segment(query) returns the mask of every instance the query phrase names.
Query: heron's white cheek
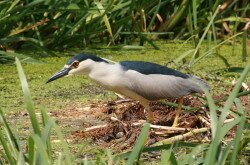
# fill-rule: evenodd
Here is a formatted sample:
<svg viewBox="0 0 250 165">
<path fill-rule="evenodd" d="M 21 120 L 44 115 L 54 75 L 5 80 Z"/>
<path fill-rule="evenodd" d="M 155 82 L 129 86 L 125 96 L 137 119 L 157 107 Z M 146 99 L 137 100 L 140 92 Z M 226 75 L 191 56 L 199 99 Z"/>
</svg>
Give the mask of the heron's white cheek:
<svg viewBox="0 0 250 165">
<path fill-rule="evenodd" d="M 82 66 L 79 67 L 75 69 L 71 69 L 68 74 L 69 75 L 86 75 L 87 73 L 87 71 L 85 67 L 80 67 Z"/>
<path fill-rule="evenodd" d="M 68 73 L 69 77 L 71 75 L 77 74 L 78 71 L 75 69 L 71 69 Z"/>
</svg>

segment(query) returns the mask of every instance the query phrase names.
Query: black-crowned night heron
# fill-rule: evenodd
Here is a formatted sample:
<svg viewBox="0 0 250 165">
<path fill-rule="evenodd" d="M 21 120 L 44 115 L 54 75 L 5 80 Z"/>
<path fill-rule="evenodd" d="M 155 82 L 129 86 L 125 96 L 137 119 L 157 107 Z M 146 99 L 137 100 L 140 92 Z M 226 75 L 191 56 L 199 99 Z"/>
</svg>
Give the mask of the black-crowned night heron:
<svg viewBox="0 0 250 165">
<path fill-rule="evenodd" d="M 183 101 L 183 96 L 193 93 L 203 93 L 202 86 L 209 89 L 207 83 L 198 77 L 182 73 L 176 70 L 171 69 L 154 63 L 139 61 L 125 61 L 114 63 L 112 63 L 105 59 L 98 57 L 94 55 L 84 54 L 78 54 L 70 59 L 64 67 L 58 72 L 51 77 L 47 82 L 48 83 L 57 79 L 64 76 L 71 75 L 87 75 L 93 80 L 99 84 L 110 90 L 138 101 L 144 106 L 147 113 L 147 117 L 148 121 L 153 122 L 153 115 L 150 109 L 149 102 L 169 98 L 179 98 L 179 105 L 176 111 L 176 116 L 174 121 L 173 126 L 177 126 L 178 118 L 182 107 Z"/>
</svg>

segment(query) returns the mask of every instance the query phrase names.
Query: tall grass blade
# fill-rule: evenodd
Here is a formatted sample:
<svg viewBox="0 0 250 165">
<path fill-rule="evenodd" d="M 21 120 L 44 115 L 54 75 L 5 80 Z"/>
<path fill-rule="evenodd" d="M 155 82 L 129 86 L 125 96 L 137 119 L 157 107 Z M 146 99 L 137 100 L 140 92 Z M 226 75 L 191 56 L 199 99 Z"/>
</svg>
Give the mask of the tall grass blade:
<svg viewBox="0 0 250 165">
<path fill-rule="evenodd" d="M 140 157 L 140 154 L 145 144 L 148 134 L 149 128 L 150 130 L 150 125 L 149 123 L 145 123 L 143 128 L 138 138 L 134 147 L 134 148 L 130 154 L 127 163 L 126 161 L 126 165 L 130 165 L 134 164 L 134 161 Z"/>
<path fill-rule="evenodd" d="M 29 137 L 28 140 L 28 150 L 29 164 L 31 165 L 35 165 L 36 163 L 36 157 L 35 146 L 34 141 L 32 137 Z"/>
<path fill-rule="evenodd" d="M 10 127 L 4 115 L 2 110 L 0 108 L 0 120 L 2 123 L 2 125 L 4 128 L 8 138 L 10 139 L 11 144 L 13 147 L 14 148 L 18 151 L 20 151 L 20 144 L 18 140 L 18 136 L 14 133 L 13 132 L 10 128 Z"/>
<path fill-rule="evenodd" d="M 200 48 L 201 44 L 203 41 L 207 33 L 210 28 L 210 27 L 214 21 L 214 20 L 216 16 L 219 11 L 220 6 L 218 6 L 216 10 L 212 16 L 211 19 L 208 24 L 204 31 L 202 36 L 201 39 L 200 39 L 198 44 L 197 45 L 193 55 L 192 59 L 190 63 L 190 66 L 193 62 L 193 60 L 194 60 L 197 53 Z"/>
<path fill-rule="evenodd" d="M 26 165 L 23 154 L 22 152 L 19 152 L 17 161 L 17 165 Z"/>
<path fill-rule="evenodd" d="M 150 39 L 143 35 L 140 35 L 139 33 L 139 35 L 141 38 L 142 39 L 146 41 L 152 46 L 155 48 L 153 49 L 160 50 L 160 48 Z"/>
<path fill-rule="evenodd" d="M 214 2 L 213 3 L 212 11 L 216 11 L 218 8 L 218 7 L 222 0 L 217 0 Z M 212 1 L 211 0 L 211 2 L 212 2 Z"/>
<path fill-rule="evenodd" d="M 211 94 L 205 89 L 204 89 L 207 99 L 209 108 L 210 110 L 211 123 L 212 138 L 214 139 L 216 134 L 218 122 L 217 114 L 216 112 L 218 108 L 215 104 L 214 100 L 212 98 Z"/>
<path fill-rule="evenodd" d="M 238 33 L 230 37 L 223 41 L 218 44 L 215 45 L 217 46 L 212 47 L 209 51 L 205 52 L 204 55 L 201 56 L 197 58 L 193 61 L 192 66 L 194 66 L 196 64 L 202 59 L 208 56 L 209 54 L 210 56 L 213 52 L 213 50 L 215 50 L 221 46 L 223 44 L 231 40 L 231 39 L 236 37 L 242 34 L 242 32 L 241 32 L 239 33 Z"/>
<path fill-rule="evenodd" d="M 231 151 L 233 144 L 234 141 L 230 141 L 232 142 L 229 142 L 225 148 L 224 147 L 223 152 L 221 156 L 220 157 L 220 158 L 218 162 L 219 165 L 222 164 L 220 165 L 226 164 L 226 160 L 227 160 L 229 155 L 231 152 Z"/>
<path fill-rule="evenodd" d="M 50 119 L 49 122 L 48 120 L 44 128 L 43 129 L 42 133 L 42 137 L 41 137 L 43 142 L 46 147 L 46 148 L 48 155 L 49 158 L 52 159 L 52 154 L 50 137 L 52 126 L 53 128 L 53 123 Z"/>
<path fill-rule="evenodd" d="M 7 57 L 11 57 L 13 59 L 16 57 L 20 59 L 22 62 L 31 63 L 38 63 L 42 64 L 43 62 L 37 60 L 33 58 L 32 58 L 20 53 L 7 52 L 3 51 L 0 50 L 0 55 L 6 55 Z"/>
<path fill-rule="evenodd" d="M 85 13 L 81 15 L 79 20 L 77 21 L 76 22 L 66 33 L 67 35 L 71 35 L 75 33 L 73 32 L 75 32 L 83 26 L 85 25 L 85 22 L 86 18 L 88 15 L 89 14 Z"/>
<path fill-rule="evenodd" d="M 224 108 L 222 109 L 222 113 L 220 117 L 220 121 L 223 122 L 224 122 L 225 119 L 233 103 L 235 98 L 236 98 L 241 87 L 243 81 L 244 81 L 248 74 L 250 70 L 250 63 L 249 61 L 242 73 L 240 77 L 237 81 L 237 83 L 230 94 L 228 99 L 225 104 Z"/>
<path fill-rule="evenodd" d="M 179 62 L 195 51 L 195 49 L 191 49 L 185 52 L 173 61 L 175 64 L 179 63 Z"/>
<path fill-rule="evenodd" d="M 192 7 L 193 11 L 192 9 L 193 13 L 192 11 L 193 15 L 193 24 L 194 30 L 197 30 L 197 0 L 192 0 Z"/>
<path fill-rule="evenodd" d="M 161 154 L 161 160 L 159 164 L 160 165 L 166 165 L 171 163 L 169 161 L 171 156 L 172 150 L 171 152 L 172 148 L 168 149 L 170 150 L 163 150 Z"/>
<path fill-rule="evenodd" d="M 172 151 L 171 153 L 170 159 L 172 164 L 173 165 L 178 165 L 177 159 L 174 153 Z"/>
<path fill-rule="evenodd" d="M 179 158 L 179 159 L 178 163 L 181 164 L 202 164 L 204 160 L 203 158 L 201 161 L 200 157 L 204 152 L 207 148 L 208 145 L 206 144 L 201 144 L 199 145 L 195 146 L 197 147 L 192 148 L 191 152 L 185 153 L 187 154 L 182 154 Z"/>
<path fill-rule="evenodd" d="M 62 165 L 63 163 L 63 157 L 61 153 L 59 153 L 59 155 L 57 159 L 56 161 L 55 159 L 54 165 Z M 84 163 L 84 165 L 88 165 L 86 164 Z"/>
<path fill-rule="evenodd" d="M 63 149 L 63 153 L 65 158 L 65 164 L 69 165 L 73 164 L 72 160 L 73 160 L 70 153 L 67 143 L 64 138 L 62 133 L 59 127 L 54 123 L 53 123 L 55 131 L 61 143 Z"/>
<path fill-rule="evenodd" d="M 235 101 L 238 112 L 239 110 L 242 114 L 243 112 L 243 116 L 241 116 L 240 124 L 237 126 L 236 137 L 234 139 L 234 147 L 232 156 L 230 162 L 231 165 L 233 165 L 237 163 L 236 160 L 237 162 L 238 153 L 240 152 L 239 148 L 240 150 L 240 144 L 241 138 L 243 134 L 243 132 L 246 122 L 246 115 L 245 117 L 246 112 L 244 112 L 240 99 L 236 98 Z"/>
<path fill-rule="evenodd" d="M 41 110 L 42 119 L 44 130 L 43 128 L 42 137 L 43 142 L 47 145 L 47 152 L 50 159 L 52 159 L 52 150 L 51 146 L 50 133 L 52 132 L 50 132 L 53 126 L 53 122 L 50 121 L 52 120 L 48 120 L 48 116 L 46 111 L 44 107 L 42 107 Z"/>
<path fill-rule="evenodd" d="M 38 121 L 36 117 L 34 104 L 32 100 L 28 85 L 25 74 L 24 73 L 23 69 L 19 60 L 16 57 L 16 64 L 19 76 L 19 77 L 21 84 L 24 96 L 24 101 L 26 105 L 26 108 L 28 111 L 32 125 L 34 133 L 41 135 L 41 132 L 39 126 Z"/>
<path fill-rule="evenodd" d="M 241 117 L 237 116 L 239 117 L 236 118 L 232 121 L 223 125 L 220 132 L 220 136 L 219 139 L 223 139 L 226 134 L 236 125 L 241 121 Z"/>
<path fill-rule="evenodd" d="M 184 16 L 185 12 L 187 9 L 189 5 L 189 0 L 183 0 L 179 6 L 178 5 L 178 10 L 169 18 L 167 22 L 162 25 L 159 29 L 160 32 L 164 31 L 168 31 L 172 30 L 172 29 L 178 22 L 179 21 L 180 21 L 183 16 Z"/>
<path fill-rule="evenodd" d="M 242 38 L 242 61 L 245 62 L 246 62 L 247 50 L 247 30 L 244 30 Z"/>
<path fill-rule="evenodd" d="M 250 62 L 249 62 L 243 71 L 240 77 L 237 82 L 236 86 L 234 87 L 232 92 L 230 93 L 229 97 L 226 102 L 225 105 L 221 111 L 222 112 L 219 118 L 218 122 L 215 136 L 210 146 L 205 159 L 205 165 L 214 164 L 218 161 L 217 159 L 218 155 L 221 155 L 220 146 L 220 144 L 221 142 L 228 130 L 238 123 L 240 121 L 240 117 L 236 118 L 234 121 L 224 125 L 224 127 L 223 128 L 224 121 L 230 111 L 232 105 L 235 99 L 236 98 L 241 87 L 242 82 L 243 82 L 247 75 L 250 70 Z M 225 130 L 223 129 L 227 129 L 227 131 Z"/>
<path fill-rule="evenodd" d="M 113 35 L 110 23 L 108 18 L 106 14 L 105 15 L 105 10 L 102 4 L 101 3 L 96 1 L 95 4 L 96 2 L 97 8 L 98 8 L 100 13 L 101 13 L 102 16 L 103 14 L 103 20 L 105 24 L 105 26 L 106 26 L 111 38 L 114 44 L 114 42 Z"/>
<path fill-rule="evenodd" d="M 12 151 L 11 151 L 7 141 L 5 140 L 4 133 L 3 135 L 1 128 L 0 130 L 0 139 L 2 146 L 7 158 L 8 158 L 8 161 L 11 165 L 15 165 L 16 163 L 16 161 L 12 155 Z"/>
<path fill-rule="evenodd" d="M 148 32 L 149 32 L 154 22 L 155 22 L 156 16 L 158 14 L 161 4 L 161 0 L 159 0 L 158 4 L 157 5 L 153 16 L 146 30 Z"/>
<path fill-rule="evenodd" d="M 208 31 L 207 38 L 207 50 L 208 52 L 211 48 L 212 34 L 212 32 L 210 31 Z"/>
<path fill-rule="evenodd" d="M 44 164 L 42 165 L 51 164 L 51 161 L 48 156 L 46 150 L 44 143 L 43 143 L 41 138 L 36 134 L 37 135 L 33 135 L 33 139 L 35 143 L 36 149 L 40 157 L 39 159 L 39 163 L 37 164 Z"/>
<path fill-rule="evenodd" d="M 39 45 L 42 47 L 44 46 L 44 44 L 40 33 L 37 26 L 34 27 L 34 28 L 36 32 L 37 37 L 39 41 Z M 33 14 L 31 14 L 31 18 L 34 25 L 36 24 L 35 18 Z"/>
<path fill-rule="evenodd" d="M 41 107 L 40 109 L 42 118 L 42 123 L 44 127 L 45 127 L 45 126 L 48 121 L 48 117 L 47 113 L 45 109 L 45 107 Z"/>
</svg>

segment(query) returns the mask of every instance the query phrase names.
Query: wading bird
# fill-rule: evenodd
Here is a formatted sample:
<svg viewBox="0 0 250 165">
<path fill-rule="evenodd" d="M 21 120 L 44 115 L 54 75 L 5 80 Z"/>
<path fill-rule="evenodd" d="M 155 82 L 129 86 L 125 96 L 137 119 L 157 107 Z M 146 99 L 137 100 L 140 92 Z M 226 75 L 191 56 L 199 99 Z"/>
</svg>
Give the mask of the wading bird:
<svg viewBox="0 0 250 165">
<path fill-rule="evenodd" d="M 153 119 L 153 115 L 149 105 L 150 101 L 154 101 L 162 99 L 173 98 L 178 98 L 179 103 L 178 107 L 176 111 L 176 116 L 172 126 L 177 126 L 179 115 L 182 107 L 183 101 L 183 96 L 188 95 L 192 93 L 203 93 L 203 89 L 209 89 L 209 87 L 205 81 L 195 76 L 182 73 L 176 70 L 165 67 L 154 63 L 139 61 L 125 61 L 113 63 L 105 59 L 98 57 L 94 55 L 84 54 L 78 54 L 71 58 L 63 68 L 63 69 L 58 72 L 51 77 L 47 82 L 48 83 L 62 77 L 70 75 L 87 75 L 93 80 L 107 89 L 123 95 L 135 100 L 139 101 L 144 107 L 147 113 L 147 120 L 152 123 Z"/>
</svg>

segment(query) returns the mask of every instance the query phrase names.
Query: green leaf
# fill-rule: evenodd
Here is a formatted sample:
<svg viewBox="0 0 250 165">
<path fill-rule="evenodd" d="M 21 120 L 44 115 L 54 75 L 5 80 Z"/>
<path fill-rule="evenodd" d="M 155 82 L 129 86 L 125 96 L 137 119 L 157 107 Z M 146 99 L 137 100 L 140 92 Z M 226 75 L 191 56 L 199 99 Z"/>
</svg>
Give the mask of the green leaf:
<svg viewBox="0 0 250 165">
<path fill-rule="evenodd" d="M 222 141 L 223 138 L 229 131 L 231 129 L 239 123 L 241 119 L 240 116 L 238 117 L 232 121 L 228 123 L 224 124 L 224 126 L 222 126 L 220 134 L 220 138 Z"/>
<path fill-rule="evenodd" d="M 32 100 L 28 85 L 27 80 L 22 67 L 20 62 L 17 57 L 16 60 L 16 64 L 19 76 L 20 81 L 24 96 L 24 101 L 26 105 L 26 108 L 29 114 L 33 129 L 34 133 L 41 135 L 41 132 L 39 126 L 38 121 L 36 117 L 34 104 Z"/>
<path fill-rule="evenodd" d="M 50 159 L 52 158 L 51 142 L 50 139 L 51 130 L 53 126 L 54 122 L 53 123 L 50 119 L 49 121 L 47 121 L 45 126 L 42 132 L 42 140 L 44 144 L 45 145 L 46 145 L 47 152 Z"/>
<path fill-rule="evenodd" d="M 221 114 L 220 119 L 221 122 L 224 122 L 225 119 L 228 114 L 233 103 L 235 98 L 236 98 L 242 85 L 242 83 L 246 78 L 250 70 L 250 63 L 249 61 L 242 73 L 240 77 L 237 81 L 237 83 L 230 94 L 229 97 L 226 102 Z"/>
<path fill-rule="evenodd" d="M 171 163 L 169 161 L 171 156 L 171 152 L 172 148 L 168 149 L 170 150 L 163 150 L 161 154 L 161 160 L 159 164 L 160 165 L 167 165 Z"/>
<path fill-rule="evenodd" d="M 97 7 L 98 8 L 101 15 L 103 15 L 103 20 L 105 24 L 105 26 L 106 26 L 112 40 L 113 42 L 113 35 L 110 23 L 109 24 L 109 20 L 106 14 L 105 15 L 105 10 L 102 4 L 101 3 L 96 1 L 95 3 Z"/>
<path fill-rule="evenodd" d="M 126 161 L 126 165 L 132 165 L 136 159 L 138 159 L 143 148 L 145 144 L 148 134 L 150 128 L 150 124 L 149 123 L 145 123 L 143 128 L 140 134 L 132 151 L 129 157 L 127 163 Z"/>
<path fill-rule="evenodd" d="M 32 58 L 20 53 L 7 52 L 3 51 L 0 50 L 0 54 L 5 55 L 8 57 L 10 57 L 14 59 L 15 57 L 19 58 L 22 62 L 29 63 L 35 63 L 44 64 L 44 62 L 39 61 L 33 58 Z"/>
<path fill-rule="evenodd" d="M 20 145 L 19 138 L 11 129 L 4 115 L 2 110 L 0 108 L 0 121 L 1 121 L 6 133 L 8 138 L 9 138 L 9 141 L 13 147 L 14 148 L 18 151 L 20 151 Z"/>
<path fill-rule="evenodd" d="M 36 159 L 35 148 L 34 141 L 32 137 L 29 137 L 28 140 L 28 150 L 29 164 L 31 165 L 35 165 L 36 163 Z"/>
<path fill-rule="evenodd" d="M 202 56 L 199 57 L 194 60 L 191 66 L 194 66 L 196 64 L 202 59 L 212 54 L 213 54 L 213 50 L 217 49 L 219 47 L 223 44 L 229 41 L 234 38 L 235 38 L 243 33 L 241 32 L 239 33 L 238 33 L 221 42 L 219 44 L 215 44 L 217 45 L 213 47 L 202 55 Z"/>
<path fill-rule="evenodd" d="M 161 4 L 161 0 L 159 0 L 159 1 L 155 9 L 154 15 L 153 16 L 146 30 L 148 33 L 150 31 L 152 26 L 155 21 L 156 15 L 158 14 Z"/>
<path fill-rule="evenodd" d="M 179 63 L 179 62 L 195 51 L 195 49 L 191 49 L 185 52 L 173 61 L 175 64 Z"/>
<path fill-rule="evenodd" d="M 240 124 L 238 125 L 236 133 L 236 137 L 234 139 L 234 147 L 232 156 L 230 162 L 231 165 L 233 165 L 237 163 L 236 161 L 237 161 L 238 154 L 240 151 L 240 142 L 242 138 L 243 134 L 243 132 L 246 122 L 246 118 L 245 113 L 246 113 L 243 109 L 240 99 L 236 98 L 235 101 L 237 108 L 237 110 L 241 112 L 242 114 L 243 112 L 243 116 L 240 117 L 241 121 L 240 119 Z"/>
<path fill-rule="evenodd" d="M 226 161 L 230 153 L 231 149 L 232 145 L 233 147 L 233 142 L 235 141 L 230 141 L 232 142 L 229 142 L 225 148 L 224 148 L 222 153 L 221 154 L 219 161 L 218 165 L 219 164 L 226 164 Z"/>
<path fill-rule="evenodd" d="M 218 123 L 217 112 L 216 112 L 218 108 L 215 104 L 214 100 L 213 100 L 211 95 L 210 92 L 209 93 L 207 89 L 204 89 L 208 102 L 209 109 L 211 120 L 211 124 L 212 138 L 214 139 L 217 132 Z"/>
<path fill-rule="evenodd" d="M 61 143 L 62 149 L 63 149 L 63 153 L 65 158 L 64 163 L 65 161 L 65 164 L 69 165 L 73 164 L 72 160 L 73 160 L 71 157 L 72 153 L 71 155 L 66 141 L 65 142 L 65 138 L 64 138 L 62 133 L 59 127 L 54 123 L 53 123 L 55 131 Z M 54 122 L 53 119 L 52 121 Z"/>
<path fill-rule="evenodd" d="M 8 143 L 5 139 L 4 134 L 3 135 L 1 128 L 0 131 L 0 139 L 3 149 L 4 150 L 9 162 L 11 165 L 15 165 L 16 163 L 16 162 L 13 156 L 12 157 L 12 153 L 9 146 L 8 147 Z"/>
<path fill-rule="evenodd" d="M 25 165 L 26 164 L 24 158 L 23 153 L 21 152 L 19 152 L 17 160 L 17 165 Z"/>
<path fill-rule="evenodd" d="M 247 50 L 247 30 L 244 30 L 242 37 L 242 61 L 245 62 L 246 62 Z"/>
<path fill-rule="evenodd" d="M 76 10 L 81 8 L 77 5 L 78 4 L 73 3 L 70 3 L 67 7 L 67 9 L 75 9 Z"/>
<path fill-rule="evenodd" d="M 241 72 L 245 69 L 241 67 L 231 67 L 226 70 L 229 72 L 230 72 L 243 73 Z"/>
<path fill-rule="evenodd" d="M 36 134 L 37 135 L 33 135 L 33 139 L 36 147 L 37 153 L 38 153 L 40 157 L 38 165 L 39 164 L 47 165 L 51 164 L 51 163 L 46 151 L 46 147 L 44 143 L 43 143 L 41 138 Z"/>
<path fill-rule="evenodd" d="M 122 49 L 131 50 L 141 50 L 146 48 L 143 46 L 138 46 L 130 45 L 126 45 L 122 47 Z"/>
<path fill-rule="evenodd" d="M 214 12 L 211 19 L 206 27 L 204 32 L 203 33 L 201 38 L 200 39 L 198 44 L 197 45 L 195 50 L 191 61 L 190 64 L 194 62 L 193 61 L 195 58 L 197 53 L 201 46 L 201 44 L 203 41 L 207 33 L 210 28 L 210 27 L 214 21 L 215 18 L 219 11 L 220 7 L 217 7 L 216 11 Z"/>
</svg>

